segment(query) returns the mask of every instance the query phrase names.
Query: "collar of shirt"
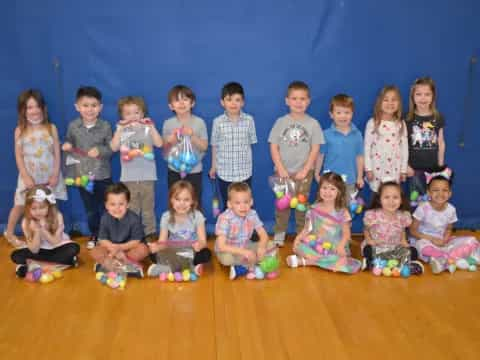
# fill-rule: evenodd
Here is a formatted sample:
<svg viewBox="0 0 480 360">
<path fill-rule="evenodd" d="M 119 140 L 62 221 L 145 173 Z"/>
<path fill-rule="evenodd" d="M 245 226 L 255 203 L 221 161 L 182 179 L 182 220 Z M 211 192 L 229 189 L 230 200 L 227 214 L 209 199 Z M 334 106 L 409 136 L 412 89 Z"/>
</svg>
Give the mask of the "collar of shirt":
<svg viewBox="0 0 480 360">
<path fill-rule="evenodd" d="M 238 117 L 238 120 L 232 120 L 232 119 L 225 111 L 223 115 L 224 116 L 224 120 L 233 123 L 239 123 L 239 122 L 247 120 L 248 117 L 247 117 L 246 113 L 245 113 L 241 111 Z"/>
<path fill-rule="evenodd" d="M 358 128 L 352 123 L 350 125 L 350 129 L 348 133 L 344 133 L 337 128 L 333 122 L 330 128 L 331 132 L 335 132 L 345 136 L 349 136 L 359 132 Z"/>
</svg>

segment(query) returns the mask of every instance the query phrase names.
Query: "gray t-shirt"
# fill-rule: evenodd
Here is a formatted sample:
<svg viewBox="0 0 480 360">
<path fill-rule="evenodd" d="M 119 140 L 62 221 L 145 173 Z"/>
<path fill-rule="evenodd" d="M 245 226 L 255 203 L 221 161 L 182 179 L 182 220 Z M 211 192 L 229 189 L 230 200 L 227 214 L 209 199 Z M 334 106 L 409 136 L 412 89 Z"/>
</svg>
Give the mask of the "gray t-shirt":
<svg viewBox="0 0 480 360">
<path fill-rule="evenodd" d="M 153 181 L 157 180 L 156 167 L 155 159 L 149 159 L 142 156 L 137 156 L 128 161 L 124 161 L 121 154 L 121 174 L 120 181 Z M 142 151 L 146 150 L 154 153 L 152 136 L 150 127 L 142 124 L 125 127 L 121 130 L 120 141 L 121 146 L 126 146 L 130 149 L 138 149 Z"/>
<path fill-rule="evenodd" d="M 192 128 L 194 134 L 200 138 L 208 141 L 208 137 L 207 128 L 203 119 L 192 114 L 191 118 L 188 121 L 185 125 L 186 125 Z M 181 128 L 183 125 L 176 116 L 168 119 L 164 122 L 163 127 L 162 135 L 164 139 L 171 135 L 176 128 Z M 198 164 L 192 169 L 191 173 L 198 173 L 202 171 L 202 160 L 206 152 L 201 152 L 197 149 L 192 145 L 192 146 L 198 155 L 200 160 Z M 169 166 L 170 170 L 176 171 L 173 167 Z"/>
<path fill-rule="evenodd" d="M 306 114 L 304 118 L 300 120 L 295 120 L 288 114 L 277 119 L 269 135 L 268 142 L 274 144 L 278 144 L 281 160 L 283 164 L 289 173 L 294 173 L 300 171 L 303 167 L 308 158 L 312 145 L 321 144 L 325 143 L 323 133 L 318 121 Z"/>
<path fill-rule="evenodd" d="M 198 240 L 197 231 L 198 226 L 205 222 L 205 217 L 200 211 L 196 210 L 188 214 L 186 221 L 173 223 L 169 220 L 171 219 L 170 211 L 165 211 L 162 215 L 159 228 L 168 230 L 168 240 L 169 246 L 176 247 L 186 247 L 191 246 L 192 243 Z"/>
</svg>

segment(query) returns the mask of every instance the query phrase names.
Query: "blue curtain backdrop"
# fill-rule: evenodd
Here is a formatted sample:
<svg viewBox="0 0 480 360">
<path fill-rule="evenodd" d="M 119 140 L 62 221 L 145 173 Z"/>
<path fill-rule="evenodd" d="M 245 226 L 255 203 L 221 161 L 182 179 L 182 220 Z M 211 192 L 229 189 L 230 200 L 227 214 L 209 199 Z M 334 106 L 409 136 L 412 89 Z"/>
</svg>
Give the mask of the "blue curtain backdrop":
<svg viewBox="0 0 480 360">
<path fill-rule="evenodd" d="M 108 0 L 103 1 L 17 0 L 2 4 L 0 38 L 2 42 L 0 61 L 0 115 L 2 152 L 0 190 L 0 223 L 5 224 L 12 204 L 17 175 L 14 154 L 13 134 L 16 123 L 16 98 L 21 91 L 30 87 L 40 88 L 47 100 L 51 118 L 56 124 L 63 139 L 69 121 L 76 116 L 73 104 L 76 90 L 80 85 L 94 85 L 104 93 L 104 110 L 102 116 L 113 124 L 117 121 L 116 102 L 123 95 L 141 95 L 146 99 L 150 114 L 159 128 L 171 114 L 167 106 L 166 92 L 175 84 L 186 84 L 194 90 L 198 98 L 194 112 L 205 120 L 210 130 L 213 118 L 222 112 L 219 97 L 221 86 L 232 79 L 243 84 L 246 92 L 245 111 L 255 116 L 259 143 L 254 146 L 254 176 L 253 185 L 257 210 L 269 229 L 273 222 L 273 195 L 268 188 L 267 178 L 273 172 L 267 140 L 269 131 L 275 119 L 287 111 L 284 100 L 287 84 L 294 79 L 305 80 L 311 87 L 313 100 L 308 112 L 320 121 L 322 128 L 329 127 L 328 106 L 330 97 L 341 91 L 352 95 L 356 105 L 354 121 L 362 130 L 371 113 L 377 93 L 386 84 L 396 84 L 401 88 L 405 108 L 410 85 L 416 77 L 428 75 L 436 80 L 439 92 L 438 105 L 446 120 L 447 162 L 456 172 L 453 201 L 458 210 L 461 226 L 478 228 L 480 223 L 478 174 L 480 169 L 478 153 L 480 78 L 478 67 L 471 59 L 480 55 L 480 2 L 473 0 L 437 0 L 409 1 L 347 0 L 206 1 L 180 0 L 175 2 Z M 62 206 L 67 218 L 82 230 L 86 229 L 84 212 L 77 192 L 69 190 L 70 200 Z M 157 217 L 166 209 L 166 166 L 161 156 L 157 156 L 159 180 L 157 184 Z M 205 187 L 203 202 L 210 225 L 214 222 L 210 211 L 211 189 L 204 173 Z M 119 178 L 119 158 L 117 154 L 112 160 L 114 180 Z M 203 164 L 209 170 L 210 160 L 209 153 Z M 361 229 L 358 218 L 354 224 L 355 232 Z"/>
</svg>

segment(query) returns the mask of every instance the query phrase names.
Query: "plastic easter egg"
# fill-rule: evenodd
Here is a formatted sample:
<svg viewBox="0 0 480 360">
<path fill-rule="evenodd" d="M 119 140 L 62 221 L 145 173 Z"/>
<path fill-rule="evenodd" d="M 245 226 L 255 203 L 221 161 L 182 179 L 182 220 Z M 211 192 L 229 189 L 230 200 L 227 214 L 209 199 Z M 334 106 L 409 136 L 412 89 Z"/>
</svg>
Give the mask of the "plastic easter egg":
<svg viewBox="0 0 480 360">
<path fill-rule="evenodd" d="M 171 272 L 169 272 L 167 276 L 168 281 L 173 282 L 175 279 L 175 277 L 173 273 Z"/>
<path fill-rule="evenodd" d="M 409 266 L 405 265 L 404 265 L 401 270 L 401 276 L 405 278 L 408 278 L 410 275 L 410 270 Z"/>
<path fill-rule="evenodd" d="M 388 277 L 392 275 L 392 270 L 390 268 L 386 267 L 384 269 L 383 267 L 382 273 L 383 275 Z"/>
<path fill-rule="evenodd" d="M 56 270 L 52 272 L 52 276 L 56 279 L 62 278 L 63 276 L 63 272 L 60 270 Z"/>
<path fill-rule="evenodd" d="M 42 274 L 42 270 L 41 268 L 37 268 L 33 270 L 32 273 L 34 281 L 39 281 L 40 278 Z"/>
<path fill-rule="evenodd" d="M 266 273 L 268 273 L 276 270 L 279 266 L 279 261 L 277 257 L 275 256 L 266 256 L 261 260 L 259 265 L 261 270 Z"/>
<path fill-rule="evenodd" d="M 89 181 L 89 179 L 87 175 L 82 175 L 81 178 L 81 186 L 85 187 L 88 183 Z"/>
<path fill-rule="evenodd" d="M 39 281 L 44 284 L 52 282 L 54 279 L 54 278 L 51 274 L 47 273 L 44 273 L 40 278 L 40 280 Z"/>
<path fill-rule="evenodd" d="M 66 178 L 65 180 L 65 184 L 68 186 L 70 186 L 74 185 L 75 182 L 73 178 Z"/>
<path fill-rule="evenodd" d="M 255 270 L 255 278 L 260 280 L 265 278 L 265 273 L 259 268 L 261 267 L 256 267 Z"/>
<path fill-rule="evenodd" d="M 417 200 L 419 196 L 419 192 L 415 190 L 413 191 L 412 191 L 410 195 L 410 199 L 411 201 L 415 201 Z"/>
<path fill-rule="evenodd" d="M 167 279 L 167 273 L 160 273 L 159 278 L 160 281 L 166 281 Z"/>
<path fill-rule="evenodd" d="M 104 274 L 103 272 L 96 272 L 95 277 L 97 280 L 100 280 Z"/>
<path fill-rule="evenodd" d="M 77 186 L 81 186 L 82 182 L 81 184 L 81 178 L 79 177 L 78 176 L 75 180 L 75 185 Z"/>
<path fill-rule="evenodd" d="M 389 261 L 388 259 L 387 266 L 387 267 L 392 268 L 396 267 L 398 264 L 398 260 L 394 259 L 390 259 Z"/>
<path fill-rule="evenodd" d="M 85 187 L 85 189 L 89 192 L 93 192 L 94 187 L 94 183 L 90 181 Z"/>
<path fill-rule="evenodd" d="M 287 195 L 277 200 L 276 199 L 275 204 L 277 209 L 281 211 L 286 209 L 289 208 L 290 202 L 290 197 Z"/>
<path fill-rule="evenodd" d="M 379 267 L 374 267 L 372 271 L 373 274 L 377 276 L 380 276 L 382 273 L 382 269 Z"/>
<path fill-rule="evenodd" d="M 355 213 L 357 209 L 358 206 L 359 205 L 354 202 L 351 202 L 349 207 L 350 213 Z"/>
<path fill-rule="evenodd" d="M 455 264 L 449 264 L 448 266 L 448 270 L 450 273 L 454 273 L 456 271 L 456 267 Z"/>
<path fill-rule="evenodd" d="M 384 268 L 387 266 L 387 260 L 383 259 L 381 259 L 380 261 L 380 265 L 383 269 Z"/>
<path fill-rule="evenodd" d="M 175 271 L 174 276 L 175 281 L 180 282 L 183 280 L 182 274 L 180 272 L 176 272 Z"/>
<path fill-rule="evenodd" d="M 332 243 L 327 241 L 325 241 L 324 243 L 323 241 L 322 247 L 327 250 L 333 249 L 332 248 Z"/>
<path fill-rule="evenodd" d="M 187 269 L 183 271 L 182 274 L 183 281 L 189 281 L 190 279 L 190 271 Z"/>
<path fill-rule="evenodd" d="M 199 278 L 198 277 L 193 271 L 190 275 L 190 281 L 195 281 Z"/>
<path fill-rule="evenodd" d="M 468 271 L 473 272 L 477 271 L 477 266 L 472 264 L 473 265 L 469 265 L 468 270 Z"/>
<path fill-rule="evenodd" d="M 276 198 L 279 199 L 283 197 L 284 195 L 285 194 L 281 191 L 276 191 L 275 194 Z"/>
<path fill-rule="evenodd" d="M 276 279 L 279 275 L 278 271 L 274 271 L 270 272 L 266 274 L 266 278 L 270 280 Z"/>
<path fill-rule="evenodd" d="M 298 194 L 297 197 L 297 198 L 299 202 L 299 203 L 304 204 L 306 203 L 308 199 L 307 199 L 306 195 L 302 194 Z"/>
<path fill-rule="evenodd" d="M 119 288 L 120 290 L 124 290 L 126 286 L 126 280 L 122 280 L 119 284 Z"/>
<path fill-rule="evenodd" d="M 118 276 L 117 275 L 115 272 L 111 271 L 107 273 L 107 277 L 110 279 L 114 279 Z"/>
<path fill-rule="evenodd" d="M 298 203 L 298 201 L 297 197 L 293 197 L 290 201 L 290 206 L 293 210 L 294 209 L 297 207 Z"/>
<path fill-rule="evenodd" d="M 357 214 L 361 214 L 363 210 L 363 205 L 358 205 L 358 206 L 355 212 Z"/>
<path fill-rule="evenodd" d="M 107 278 L 106 284 L 111 287 L 114 282 L 115 281 L 111 278 Z"/>
<path fill-rule="evenodd" d="M 145 153 L 144 156 L 145 159 L 150 160 L 154 160 L 154 158 L 155 158 L 153 153 L 149 152 L 150 153 Z"/>
<path fill-rule="evenodd" d="M 305 212 L 307 209 L 305 205 L 306 204 L 301 204 L 301 203 L 297 205 L 296 210 L 303 212 Z"/>
<path fill-rule="evenodd" d="M 316 241 L 316 237 L 317 239 L 316 235 L 312 234 L 311 234 L 309 235 L 308 236 L 309 240 L 311 241 L 313 241 L 311 240 Z"/>
<path fill-rule="evenodd" d="M 317 241 L 315 240 L 312 240 L 308 241 L 309 246 L 313 248 L 316 248 L 317 246 Z"/>
<path fill-rule="evenodd" d="M 33 276 L 33 273 L 32 272 L 28 272 L 25 277 L 25 280 L 31 282 L 35 282 L 35 280 Z"/>
<path fill-rule="evenodd" d="M 144 154 L 151 153 L 153 152 L 152 149 L 153 148 L 147 145 L 144 145 L 142 148 L 142 150 Z"/>
<path fill-rule="evenodd" d="M 398 267 L 394 267 L 392 270 L 392 276 L 395 277 L 399 277 L 400 275 L 400 269 Z"/>
<path fill-rule="evenodd" d="M 120 146 L 120 152 L 123 156 L 123 154 L 128 154 L 129 150 L 130 151 L 129 147 L 124 144 Z"/>
<path fill-rule="evenodd" d="M 100 279 L 100 281 L 102 284 L 106 284 L 108 279 L 107 275 L 105 274 L 103 274 Z"/>
</svg>

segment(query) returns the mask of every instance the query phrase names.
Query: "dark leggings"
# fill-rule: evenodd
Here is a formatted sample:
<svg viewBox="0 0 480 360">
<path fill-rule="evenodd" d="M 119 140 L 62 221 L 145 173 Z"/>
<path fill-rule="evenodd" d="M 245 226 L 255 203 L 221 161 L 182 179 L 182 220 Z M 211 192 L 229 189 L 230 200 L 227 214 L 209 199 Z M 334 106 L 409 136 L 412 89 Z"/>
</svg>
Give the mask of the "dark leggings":
<svg viewBox="0 0 480 360">
<path fill-rule="evenodd" d="M 369 268 L 373 266 L 373 247 L 370 245 L 365 245 L 364 249 L 363 247 L 362 253 L 363 257 L 365 257 L 367 261 L 367 265 Z M 410 253 L 410 260 L 413 261 L 418 260 L 418 253 L 416 248 L 411 246 L 409 247 Z"/>
<path fill-rule="evenodd" d="M 50 250 L 44 249 L 40 249 L 38 253 L 32 253 L 28 248 L 24 248 L 16 250 L 12 252 L 11 257 L 12 261 L 17 264 L 26 264 L 28 259 L 48 262 L 60 264 L 70 265 L 74 265 L 74 257 L 79 253 L 80 249 L 79 245 L 76 243 L 68 243 Z"/>
</svg>

